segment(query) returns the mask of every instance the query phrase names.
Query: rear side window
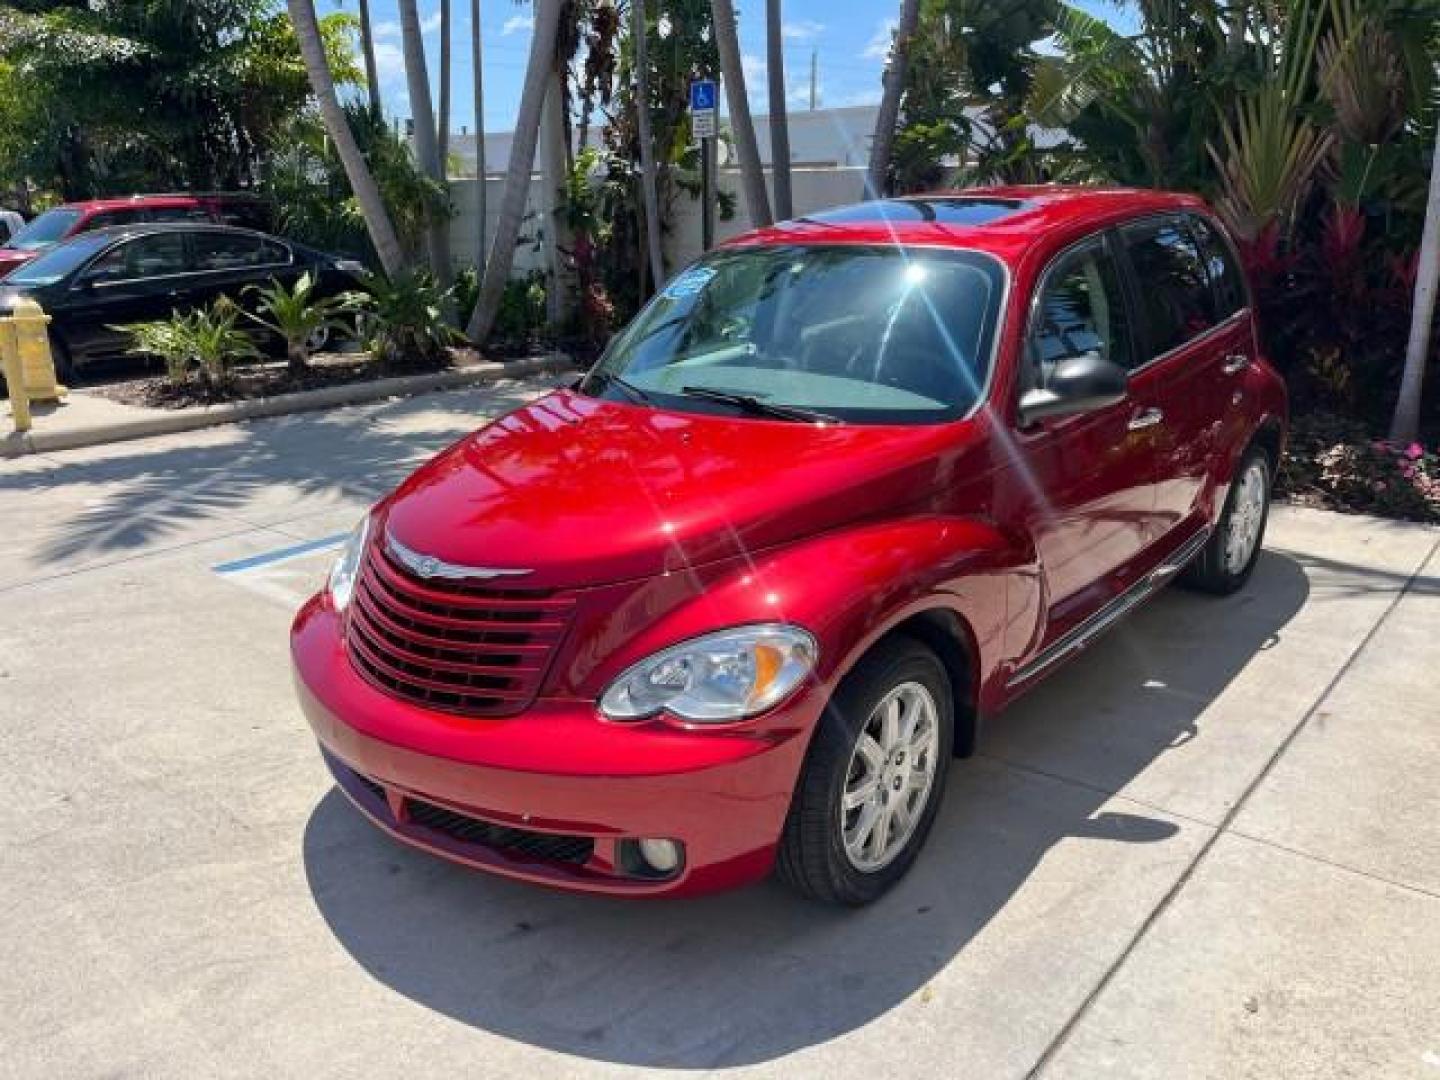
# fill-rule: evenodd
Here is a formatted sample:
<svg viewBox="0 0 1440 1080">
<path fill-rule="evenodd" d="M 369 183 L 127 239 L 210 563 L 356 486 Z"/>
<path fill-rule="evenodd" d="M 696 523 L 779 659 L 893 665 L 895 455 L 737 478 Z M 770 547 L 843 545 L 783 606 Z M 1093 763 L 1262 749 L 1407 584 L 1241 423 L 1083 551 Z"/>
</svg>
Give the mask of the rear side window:
<svg viewBox="0 0 1440 1080">
<path fill-rule="evenodd" d="M 181 233 L 166 233 L 138 238 L 121 244 L 97 260 L 85 274 L 87 280 L 100 282 L 113 281 L 125 281 L 150 277 L 174 275 L 187 271 L 184 237 Z"/>
<path fill-rule="evenodd" d="M 1195 241 L 1178 220 L 1167 220 L 1162 222 L 1148 222 L 1126 228 L 1122 235 L 1136 277 L 1137 289 L 1148 328 L 1152 358 L 1183 344 L 1215 325 L 1213 300 L 1204 262 Z"/>
<path fill-rule="evenodd" d="M 1205 264 L 1214 297 L 1216 321 L 1222 321 L 1246 306 L 1247 302 L 1242 272 L 1229 245 L 1210 222 L 1200 216 L 1191 216 L 1189 222 Z"/>
<path fill-rule="evenodd" d="M 286 264 L 290 261 L 289 252 L 281 245 L 255 237 L 220 233 L 200 233 L 195 236 L 196 267 L 203 271 L 218 271 L 244 269 L 250 267 Z"/>
<path fill-rule="evenodd" d="M 1127 369 L 1135 367 L 1135 351 L 1117 266 L 1102 242 L 1096 241 L 1060 256 L 1047 273 L 1035 311 L 1027 351 L 1031 363 L 1027 386 L 1043 388 L 1057 365 L 1062 361 L 1091 353 Z"/>
</svg>

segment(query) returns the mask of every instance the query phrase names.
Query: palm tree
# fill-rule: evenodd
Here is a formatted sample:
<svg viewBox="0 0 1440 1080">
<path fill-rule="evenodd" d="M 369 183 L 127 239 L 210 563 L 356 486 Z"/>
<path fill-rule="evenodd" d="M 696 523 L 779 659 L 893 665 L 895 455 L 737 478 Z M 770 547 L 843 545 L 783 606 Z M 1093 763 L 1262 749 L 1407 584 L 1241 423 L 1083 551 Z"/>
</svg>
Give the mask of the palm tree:
<svg viewBox="0 0 1440 1080">
<path fill-rule="evenodd" d="M 783 52 L 782 0 L 767 0 L 767 67 L 769 95 L 769 120 L 775 212 L 778 219 L 789 219 L 793 213 L 790 153 Z"/>
<path fill-rule="evenodd" d="M 451 0 L 440 0 L 440 43 L 439 102 L 437 124 L 437 151 L 443 180 L 448 173 L 449 139 L 451 112 Z"/>
<path fill-rule="evenodd" d="M 665 277 L 661 239 L 650 106 L 648 42 L 648 20 L 645 0 L 631 0 L 632 38 L 634 42 L 635 96 L 640 154 L 640 178 L 648 254 L 652 287 L 658 289 Z"/>
<path fill-rule="evenodd" d="M 764 175 L 748 103 L 739 44 L 735 11 L 732 0 L 711 0 L 714 29 L 728 105 L 730 122 L 739 158 L 745 199 L 752 225 L 763 228 L 773 223 Z"/>
<path fill-rule="evenodd" d="M 531 178 L 543 104 L 552 79 L 561 0 L 535 0 L 535 22 L 497 227 L 485 265 L 479 296 L 465 335 L 473 341 L 482 345 L 493 326 L 513 262 L 514 251 L 531 185 Z"/>
<path fill-rule="evenodd" d="M 371 111 L 378 117 L 382 115 L 382 106 L 377 64 L 375 52 L 369 0 L 359 0 L 360 36 L 366 76 L 368 95 Z"/>
<path fill-rule="evenodd" d="M 1417 438 L 1423 382 L 1437 297 L 1440 287 L 1440 135 L 1432 157 L 1426 213 L 1423 228 L 1410 331 L 1400 390 L 1390 430 L 1390 439 L 1396 443 L 1409 443 Z"/>
<path fill-rule="evenodd" d="M 408 91 L 414 130 L 414 146 L 420 169 L 438 183 L 444 184 L 444 167 L 439 155 L 436 122 L 432 102 L 423 39 L 415 0 L 399 0 L 398 4 Z M 434 215 L 427 226 L 426 241 L 431 271 L 443 285 L 451 279 L 447 223 L 440 215 Z"/>
<path fill-rule="evenodd" d="M 478 212 L 478 228 L 476 266 L 478 272 L 483 272 L 486 255 L 487 212 L 485 132 L 483 78 L 483 57 L 480 0 L 471 0 L 471 16 L 472 30 L 471 43 L 473 86 L 474 127 L 475 133 Z"/>
<path fill-rule="evenodd" d="M 402 272 L 405 264 L 404 254 L 374 178 L 360 150 L 337 97 L 315 14 L 313 0 L 287 0 L 288 10 L 312 89 L 318 102 L 324 126 L 340 160 L 360 208 L 369 235 L 386 276 L 392 276 Z"/>
<path fill-rule="evenodd" d="M 883 95 L 878 111 L 872 140 L 866 186 L 866 198 L 876 198 L 888 191 L 888 177 L 911 43 L 918 25 L 920 10 L 919 0 L 902 0 L 899 20 L 883 80 Z"/>
</svg>

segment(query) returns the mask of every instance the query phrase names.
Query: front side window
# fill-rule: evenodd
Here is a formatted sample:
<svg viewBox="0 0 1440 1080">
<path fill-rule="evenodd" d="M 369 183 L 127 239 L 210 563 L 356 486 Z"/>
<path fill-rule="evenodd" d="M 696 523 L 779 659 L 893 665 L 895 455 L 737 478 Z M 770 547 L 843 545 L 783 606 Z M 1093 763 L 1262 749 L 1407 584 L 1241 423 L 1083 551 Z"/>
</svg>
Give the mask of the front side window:
<svg viewBox="0 0 1440 1080">
<path fill-rule="evenodd" d="M 1152 358 L 1180 346 L 1213 326 L 1215 321 L 1209 280 L 1199 250 L 1187 230 L 1176 219 L 1130 226 L 1122 234 L 1135 273 L 1139 295 L 1149 332 Z"/>
<path fill-rule="evenodd" d="M 53 209 L 43 213 L 34 219 L 10 240 L 6 246 L 23 250 L 37 250 L 55 243 L 67 236 L 81 216 L 78 210 Z"/>
<path fill-rule="evenodd" d="M 1136 366 L 1135 348 L 1116 264 L 1102 242 L 1096 241 L 1062 255 L 1047 273 L 1035 308 L 1027 348 L 1029 370 L 1026 385 L 1030 388 L 1044 388 L 1054 370 L 1063 361 L 1092 353 L 1127 370 Z"/>
<path fill-rule="evenodd" d="M 176 232 L 142 237 L 121 244 L 97 260 L 86 273 L 85 280 L 100 283 L 179 274 L 187 270 L 184 236 Z"/>
<path fill-rule="evenodd" d="M 699 412 L 727 412 L 717 394 L 741 395 L 777 407 L 818 412 L 847 423 L 934 423 L 963 416 L 975 406 L 987 382 L 1004 281 L 1002 267 L 991 257 L 971 252 L 885 247 L 796 245 L 734 248 L 713 253 L 672 280 L 614 343 L 584 386 L 586 392 L 619 401 L 641 395 L 662 407 Z"/>
</svg>

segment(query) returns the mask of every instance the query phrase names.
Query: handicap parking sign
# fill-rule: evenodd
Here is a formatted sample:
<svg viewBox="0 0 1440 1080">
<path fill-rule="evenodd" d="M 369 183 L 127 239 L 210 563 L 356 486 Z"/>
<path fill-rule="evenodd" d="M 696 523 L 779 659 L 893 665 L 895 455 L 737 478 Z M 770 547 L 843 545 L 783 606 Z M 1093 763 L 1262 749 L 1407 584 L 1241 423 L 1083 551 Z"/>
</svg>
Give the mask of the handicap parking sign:
<svg viewBox="0 0 1440 1080">
<path fill-rule="evenodd" d="M 693 112 L 715 111 L 717 105 L 717 83 L 711 79 L 692 82 L 690 86 L 690 107 Z"/>
</svg>

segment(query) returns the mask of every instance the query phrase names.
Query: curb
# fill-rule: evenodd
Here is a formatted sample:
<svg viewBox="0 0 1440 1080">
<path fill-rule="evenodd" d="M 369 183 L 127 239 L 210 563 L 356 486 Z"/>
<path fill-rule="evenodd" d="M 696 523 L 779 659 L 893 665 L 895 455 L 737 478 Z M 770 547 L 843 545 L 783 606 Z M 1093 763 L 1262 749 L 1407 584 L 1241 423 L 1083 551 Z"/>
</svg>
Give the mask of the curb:
<svg viewBox="0 0 1440 1080">
<path fill-rule="evenodd" d="M 13 432 L 0 438 L 0 459 L 67 450 L 171 434 L 252 420 L 366 403 L 394 397 L 409 397 L 431 392 L 488 384 L 506 379 L 572 370 L 572 364 L 568 356 L 558 355 L 502 363 L 490 362 L 433 373 L 389 378 L 189 409 L 177 409 L 171 414 L 106 424 L 75 432 Z"/>
</svg>

